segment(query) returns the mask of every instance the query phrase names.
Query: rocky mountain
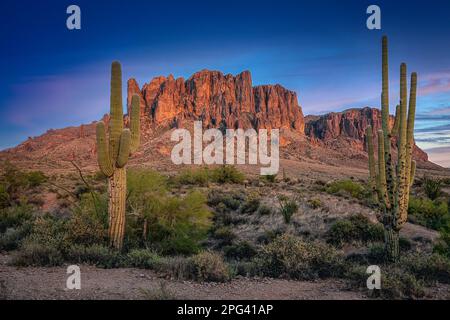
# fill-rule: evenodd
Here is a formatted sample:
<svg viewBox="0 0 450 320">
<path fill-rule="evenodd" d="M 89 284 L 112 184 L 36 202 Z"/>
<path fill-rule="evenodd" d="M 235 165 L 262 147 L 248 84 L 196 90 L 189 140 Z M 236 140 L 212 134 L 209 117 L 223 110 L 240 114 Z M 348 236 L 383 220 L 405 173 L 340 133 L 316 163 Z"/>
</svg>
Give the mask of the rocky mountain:
<svg viewBox="0 0 450 320">
<path fill-rule="evenodd" d="M 140 98 L 142 137 L 142 146 L 132 161 L 139 163 L 170 161 L 170 129 L 182 127 L 191 128 L 193 120 L 202 120 L 204 127 L 230 128 L 281 129 L 281 156 L 287 159 L 310 160 L 336 165 L 353 165 L 364 167 L 367 156 L 365 148 L 365 128 L 372 123 L 376 132 L 381 126 L 381 113 L 379 109 L 366 108 L 354 109 L 317 116 L 304 117 L 295 92 L 286 89 L 279 85 L 253 86 L 250 72 L 245 71 L 235 76 L 225 75 L 220 72 L 204 70 L 196 73 L 188 79 L 158 76 L 140 87 L 134 78 L 127 81 L 127 106 L 129 110 L 132 95 L 137 94 Z M 78 161 L 81 165 L 96 168 L 95 122 L 82 126 L 55 130 L 51 129 L 39 137 L 30 138 L 16 147 L 0 152 L 0 160 L 9 160 L 23 163 L 27 167 L 47 167 L 57 168 L 72 160 Z M 414 146 L 414 157 L 418 162 L 419 167 L 433 167 L 425 152 Z M 109 117 L 106 113 L 102 120 L 108 123 Z M 395 118 L 391 117 L 392 125 Z M 124 121 L 128 121 L 127 114 Z"/>
<path fill-rule="evenodd" d="M 164 124 L 182 127 L 185 120 L 202 120 L 204 127 L 246 128 L 287 128 L 304 133 L 304 117 L 295 92 L 286 89 L 278 85 L 252 86 L 251 72 L 245 71 L 235 76 L 229 74 L 225 75 L 220 72 L 204 70 L 196 73 L 187 80 L 181 78 L 175 79 L 171 74 L 167 77 L 157 77 L 140 87 L 134 78 L 128 81 L 128 108 L 130 107 L 132 95 L 137 93 L 140 97 L 141 115 L 147 127 Z"/>
<path fill-rule="evenodd" d="M 347 147 L 355 148 L 366 151 L 365 134 L 366 127 L 371 124 L 373 127 L 375 135 L 381 128 L 381 110 L 379 109 L 366 107 L 361 109 L 350 109 L 340 112 L 334 112 L 319 116 L 307 116 L 305 120 L 306 123 L 305 130 L 306 135 L 310 137 L 313 142 L 320 143 L 336 149 L 344 149 Z M 414 159 L 423 162 L 428 162 L 428 155 L 414 144 L 413 154 Z M 395 117 L 391 115 L 390 122 L 390 126 L 393 127 Z M 374 143 L 377 144 L 377 139 L 374 139 Z M 396 149 L 395 143 L 391 146 Z"/>
</svg>

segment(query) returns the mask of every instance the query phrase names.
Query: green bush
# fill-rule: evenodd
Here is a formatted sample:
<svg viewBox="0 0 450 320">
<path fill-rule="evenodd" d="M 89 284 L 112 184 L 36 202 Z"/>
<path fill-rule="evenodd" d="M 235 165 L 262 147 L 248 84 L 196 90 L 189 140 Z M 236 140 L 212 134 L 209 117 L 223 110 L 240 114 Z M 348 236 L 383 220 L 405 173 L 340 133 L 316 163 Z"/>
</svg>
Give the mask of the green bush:
<svg viewBox="0 0 450 320">
<path fill-rule="evenodd" d="M 224 192 L 220 190 L 214 189 L 208 193 L 208 198 L 207 202 L 209 206 L 215 207 L 219 207 L 220 204 L 223 204 L 226 210 L 236 210 L 240 207 L 242 202 L 245 200 L 245 196 L 239 192 Z"/>
<path fill-rule="evenodd" d="M 212 182 L 221 183 L 219 184 L 229 183 L 238 184 L 242 184 L 245 179 L 245 175 L 236 168 L 237 167 L 225 165 L 216 168 L 212 170 L 211 174 L 211 178 Z"/>
<path fill-rule="evenodd" d="M 277 174 L 272 174 L 274 175 L 266 175 L 262 176 L 264 180 L 270 183 L 272 183 L 276 182 L 276 180 Z"/>
<path fill-rule="evenodd" d="M 40 171 L 36 171 L 26 172 L 21 170 L 14 165 L 7 161 L 2 164 L 1 168 L 2 173 L 0 176 L 0 207 L 5 207 L 10 204 L 16 202 L 20 199 L 23 194 L 24 193 L 21 191 L 38 186 L 45 182 L 48 178 Z"/>
<path fill-rule="evenodd" d="M 221 246 L 226 245 L 231 245 L 231 244 L 236 237 L 236 236 L 232 230 L 228 227 L 220 227 L 215 230 L 212 237 L 220 241 L 220 244 Z"/>
<path fill-rule="evenodd" d="M 450 259 L 450 233 L 448 232 L 444 232 L 444 231 L 440 233 L 440 237 L 438 241 L 435 245 L 433 249 L 434 252 L 443 256 L 447 258 L 448 259 Z"/>
<path fill-rule="evenodd" d="M 60 250 L 52 245 L 47 245 L 36 242 L 30 241 L 25 241 L 22 245 L 19 251 L 16 252 L 12 257 L 11 264 L 17 266 L 58 266 L 62 264 L 64 260 L 64 258 Z"/>
<path fill-rule="evenodd" d="M 313 209 L 317 209 L 321 207 L 322 207 L 322 203 L 320 199 L 316 198 L 312 198 L 314 199 L 307 200 L 309 201 L 307 202 L 309 206 Z"/>
<path fill-rule="evenodd" d="M 30 205 L 24 204 L 20 204 L 15 206 L 0 209 L 0 233 L 5 232 L 9 228 L 17 228 L 28 222 L 33 220 L 34 216 L 33 213 L 33 209 Z"/>
<path fill-rule="evenodd" d="M 229 270 L 223 259 L 221 255 L 210 251 L 204 251 L 199 253 L 193 257 L 193 264 L 195 267 L 197 280 L 204 281 L 223 282 L 229 279 Z"/>
<path fill-rule="evenodd" d="M 16 228 L 8 228 L 4 233 L 0 233 L 0 251 L 4 250 L 5 251 L 10 251 L 15 250 L 19 248 L 21 244 L 23 239 L 27 237 L 30 233 L 32 228 L 32 223 L 26 223 Z"/>
<path fill-rule="evenodd" d="M 326 234 L 327 242 L 336 246 L 339 247 L 346 243 L 357 241 L 364 243 L 382 241 L 384 240 L 384 230 L 382 225 L 371 223 L 369 219 L 362 215 L 356 215 L 349 218 L 336 221 L 330 228 Z"/>
<path fill-rule="evenodd" d="M 447 203 L 438 201 L 438 200 L 433 201 L 429 199 L 425 199 L 411 196 L 409 201 L 408 214 L 408 218 L 410 222 L 424 226 L 433 229 L 437 230 L 446 229 L 450 230 L 450 216 Z"/>
<path fill-rule="evenodd" d="M 210 183 L 218 183 L 222 184 L 227 183 L 238 184 L 242 184 L 245 179 L 244 174 L 239 171 L 233 166 L 225 165 L 211 169 L 205 167 L 198 169 L 187 169 L 180 172 L 173 180 L 176 184 L 187 185 L 193 185 L 206 186 Z"/>
<path fill-rule="evenodd" d="M 0 209 L 2 209 L 8 207 L 10 204 L 10 196 L 8 192 L 7 187 L 4 183 L 0 183 Z"/>
<path fill-rule="evenodd" d="M 256 197 L 249 197 L 242 205 L 240 208 L 241 213 L 247 214 L 251 214 L 256 212 L 258 209 L 260 205 L 260 199 Z"/>
<path fill-rule="evenodd" d="M 26 177 L 29 187 L 35 187 L 39 186 L 45 182 L 47 181 L 47 177 L 45 176 L 43 172 L 39 171 L 31 171 L 26 174 Z"/>
<path fill-rule="evenodd" d="M 450 260 L 440 255 L 436 254 L 428 255 L 410 254 L 402 257 L 401 262 L 405 269 L 412 274 L 418 279 L 427 283 L 432 283 L 436 281 L 443 283 L 450 284 Z"/>
<path fill-rule="evenodd" d="M 441 194 L 442 185 L 442 181 L 438 179 L 434 179 L 430 177 L 424 177 L 423 181 L 422 182 L 423 189 L 428 198 L 432 200 L 436 200 Z"/>
<path fill-rule="evenodd" d="M 66 240 L 73 244 L 81 244 L 79 245 L 89 246 L 97 244 L 106 244 L 107 240 L 107 225 L 108 221 L 107 204 L 107 195 L 96 195 L 95 200 L 92 199 L 91 194 L 84 194 L 81 198 L 78 209 L 76 208 L 67 223 Z"/>
<path fill-rule="evenodd" d="M 393 267 L 383 272 L 382 270 L 381 283 L 382 285 L 380 294 L 382 298 L 389 299 L 414 299 L 421 298 L 425 295 L 424 286 L 423 282 L 418 280 L 411 274 L 397 267 Z"/>
<path fill-rule="evenodd" d="M 232 258 L 240 260 L 245 259 L 250 259 L 254 257 L 257 253 L 257 249 L 250 243 L 246 241 L 241 241 L 236 244 L 232 245 L 225 246 L 223 249 L 224 253 L 227 258 Z"/>
<path fill-rule="evenodd" d="M 133 267 L 148 269 L 153 269 L 153 270 L 157 269 L 161 262 L 161 257 L 155 252 L 151 250 L 145 249 L 135 249 L 130 251 L 127 255 L 127 260 L 129 265 Z"/>
<path fill-rule="evenodd" d="M 154 270 L 167 276 L 178 279 L 187 280 L 192 279 L 197 280 L 197 272 L 196 267 L 191 257 L 188 258 L 180 256 L 167 256 L 162 258 L 154 265 Z"/>
<path fill-rule="evenodd" d="M 342 274 L 344 270 L 342 257 L 335 249 L 320 242 L 315 242 L 305 241 L 300 238 L 286 234 L 277 238 L 272 242 L 262 247 L 256 258 L 256 263 L 259 267 L 262 274 L 266 276 L 279 277 L 288 277 L 296 279 L 312 279 L 338 276 Z"/>
<path fill-rule="evenodd" d="M 164 253 L 171 254 L 189 254 L 197 252 L 200 247 L 200 242 L 206 238 L 209 229 L 211 225 L 211 213 L 206 206 L 206 198 L 200 192 L 194 191 L 187 194 L 184 198 L 172 197 L 168 197 L 161 199 L 155 203 L 155 211 L 151 212 L 148 217 L 152 222 L 149 226 L 149 231 L 148 240 L 150 244 L 154 245 Z"/>
<path fill-rule="evenodd" d="M 115 268 L 120 267 L 124 265 L 124 259 L 119 252 L 113 250 L 103 245 L 94 245 L 96 244 L 88 246 L 78 245 L 74 245 L 68 248 L 65 255 L 65 260 L 75 264 L 79 264 L 83 263 L 92 265 L 103 268 Z"/>
<path fill-rule="evenodd" d="M 361 185 L 358 183 L 351 180 L 337 180 L 339 181 L 334 181 L 327 186 L 326 191 L 327 193 L 339 195 L 343 195 L 347 194 L 355 198 L 362 199 L 367 197 L 367 192 L 365 188 Z"/>
<path fill-rule="evenodd" d="M 210 181 L 211 181 L 211 174 L 210 170 L 206 167 L 205 168 L 195 169 L 186 169 L 181 171 L 174 179 L 175 182 L 182 185 L 192 185 L 207 186 Z"/>
<path fill-rule="evenodd" d="M 282 215 L 286 224 L 290 223 L 292 217 L 298 210 L 298 206 L 295 200 L 290 199 L 285 196 L 278 196 L 278 200 L 280 205 L 280 212 Z"/>
<path fill-rule="evenodd" d="M 267 215 L 271 215 L 272 213 L 272 209 L 268 206 L 264 205 L 260 205 L 257 211 L 258 214 L 262 216 Z"/>
<path fill-rule="evenodd" d="M 168 254 L 189 254 L 197 252 L 200 247 L 200 243 L 206 238 L 208 230 L 211 224 L 211 214 L 206 205 L 206 197 L 199 191 L 190 191 L 186 196 L 172 196 L 167 190 L 167 179 L 152 171 L 139 170 L 130 172 L 128 176 L 128 185 L 129 191 L 128 204 L 130 216 L 127 222 L 127 242 L 133 244 L 139 243 L 139 239 L 161 252 Z M 145 224 L 147 232 L 143 233 Z"/>
</svg>

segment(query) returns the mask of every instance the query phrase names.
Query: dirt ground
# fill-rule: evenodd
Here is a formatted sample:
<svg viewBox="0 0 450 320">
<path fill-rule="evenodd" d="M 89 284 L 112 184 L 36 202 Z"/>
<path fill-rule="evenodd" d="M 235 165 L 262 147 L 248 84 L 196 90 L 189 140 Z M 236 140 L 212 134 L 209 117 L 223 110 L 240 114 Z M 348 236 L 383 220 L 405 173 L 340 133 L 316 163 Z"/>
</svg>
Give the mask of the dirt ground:
<svg viewBox="0 0 450 320">
<path fill-rule="evenodd" d="M 81 276 L 81 290 L 66 290 L 67 272 L 67 267 L 39 268 L 17 268 L 6 265 L 7 256 L 2 256 L 0 267 L 0 299 L 37 299 L 52 300 L 66 299 L 70 300 L 91 299 L 107 300 L 112 299 L 194 299 L 238 299 L 254 300 L 277 299 L 290 300 L 310 299 L 345 300 L 366 299 L 364 293 L 349 291 L 345 282 L 338 280 L 321 280 L 316 282 L 247 278 L 239 277 L 227 283 L 202 283 L 165 279 L 161 279 L 153 271 L 137 269 L 101 269 L 90 266 L 80 266 Z"/>
</svg>

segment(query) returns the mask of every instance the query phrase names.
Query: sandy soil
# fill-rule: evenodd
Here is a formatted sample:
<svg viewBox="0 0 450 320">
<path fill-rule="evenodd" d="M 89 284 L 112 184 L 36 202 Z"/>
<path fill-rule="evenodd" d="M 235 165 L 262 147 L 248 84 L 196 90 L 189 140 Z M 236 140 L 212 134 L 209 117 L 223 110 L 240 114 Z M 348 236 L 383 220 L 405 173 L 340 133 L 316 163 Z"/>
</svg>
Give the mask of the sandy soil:
<svg viewBox="0 0 450 320">
<path fill-rule="evenodd" d="M 148 270 L 134 269 L 101 269 L 90 266 L 81 266 L 81 290 L 66 290 L 67 272 L 67 267 L 39 268 L 18 268 L 6 265 L 8 258 L 1 255 L 0 272 L 0 299 L 70 299 L 159 299 L 163 297 L 171 299 L 244 299 L 254 300 L 275 299 L 315 299 L 346 300 L 365 299 L 364 293 L 348 291 L 345 282 L 338 280 L 321 280 L 316 282 L 247 278 L 239 277 L 228 283 L 200 283 L 159 278 L 154 272 Z"/>
</svg>

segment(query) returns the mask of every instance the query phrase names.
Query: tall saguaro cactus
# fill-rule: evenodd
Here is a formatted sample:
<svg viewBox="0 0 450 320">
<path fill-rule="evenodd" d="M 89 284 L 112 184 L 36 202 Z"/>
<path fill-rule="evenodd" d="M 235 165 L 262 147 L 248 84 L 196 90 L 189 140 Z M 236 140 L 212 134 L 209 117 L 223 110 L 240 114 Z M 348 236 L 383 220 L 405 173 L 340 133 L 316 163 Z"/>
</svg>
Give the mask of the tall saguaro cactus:
<svg viewBox="0 0 450 320">
<path fill-rule="evenodd" d="M 416 164 L 412 159 L 412 152 L 414 141 L 413 136 L 416 104 L 417 75 L 414 71 L 411 75 L 409 109 L 407 105 L 407 75 L 406 64 L 402 63 L 400 67 L 400 103 L 396 110 L 395 123 L 391 130 L 389 123 L 389 91 L 388 68 L 388 46 L 387 37 L 383 37 L 382 42 L 382 92 L 381 96 L 382 112 L 382 129 L 378 131 L 378 170 L 376 170 L 373 142 L 372 126 L 368 126 L 366 130 L 369 158 L 369 180 L 371 185 L 376 187 L 379 205 L 382 212 L 382 221 L 385 231 L 385 251 L 387 260 L 394 262 L 399 260 L 399 231 L 406 222 L 408 208 L 410 189 L 414 179 Z M 396 164 L 392 162 L 391 146 L 392 142 L 397 142 L 397 154 L 398 158 Z"/>
<path fill-rule="evenodd" d="M 109 179 L 108 184 L 109 204 L 108 208 L 109 218 L 109 232 L 110 245 L 115 248 L 120 250 L 123 244 L 125 225 L 126 183 L 126 166 L 130 154 L 138 149 L 140 142 L 140 121 L 139 98 L 136 94 L 132 98 L 132 103 L 130 125 L 131 130 L 123 127 L 122 82 L 121 66 L 119 62 L 113 62 L 111 68 L 111 85 L 110 108 L 109 133 L 109 139 L 107 139 L 105 122 L 101 121 L 97 123 L 96 131 L 97 143 L 98 163 L 101 170 Z"/>
</svg>

